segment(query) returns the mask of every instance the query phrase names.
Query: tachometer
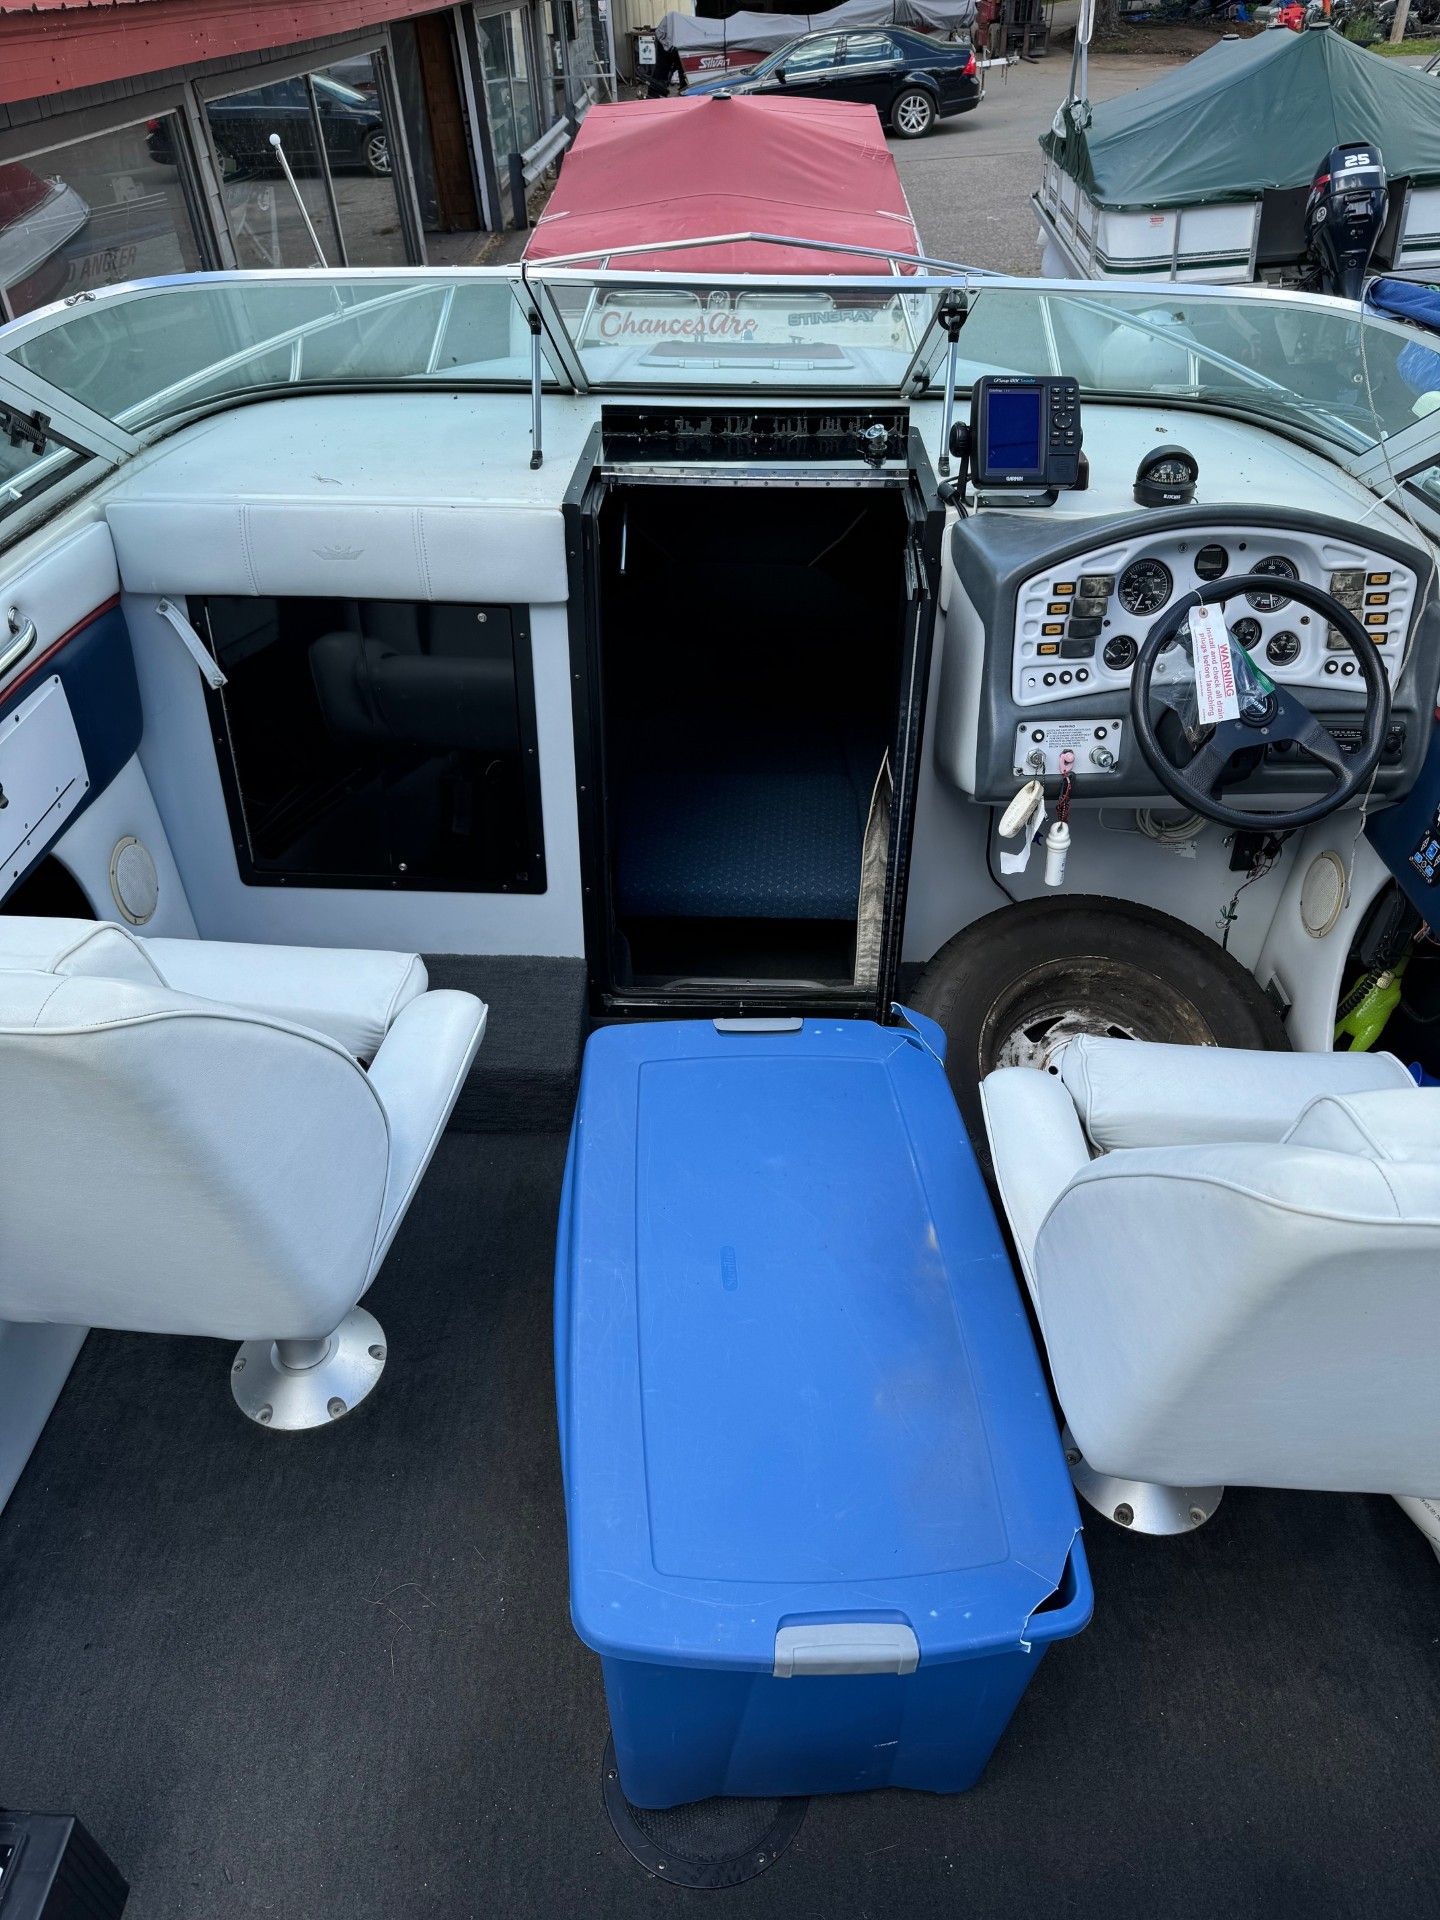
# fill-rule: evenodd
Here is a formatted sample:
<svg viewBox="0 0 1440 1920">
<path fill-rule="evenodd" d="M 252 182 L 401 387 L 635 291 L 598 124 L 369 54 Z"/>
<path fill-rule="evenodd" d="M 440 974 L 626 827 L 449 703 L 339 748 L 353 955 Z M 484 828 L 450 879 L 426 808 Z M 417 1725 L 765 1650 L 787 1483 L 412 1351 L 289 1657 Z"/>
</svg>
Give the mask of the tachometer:
<svg viewBox="0 0 1440 1920">
<path fill-rule="evenodd" d="M 1168 568 L 1160 560 L 1142 559 L 1131 564 L 1121 576 L 1118 588 L 1118 597 L 1123 608 L 1133 615 L 1144 617 L 1158 613 L 1168 603 L 1173 591 L 1173 578 Z"/>
<path fill-rule="evenodd" d="M 1290 581 L 1298 580 L 1300 576 L 1298 567 L 1291 561 L 1283 556 L 1273 555 L 1260 559 L 1248 571 Z M 1288 596 L 1278 592 L 1273 593 L 1261 591 L 1247 594 L 1248 603 L 1258 612 L 1271 613 L 1278 611 L 1289 604 Z"/>
</svg>

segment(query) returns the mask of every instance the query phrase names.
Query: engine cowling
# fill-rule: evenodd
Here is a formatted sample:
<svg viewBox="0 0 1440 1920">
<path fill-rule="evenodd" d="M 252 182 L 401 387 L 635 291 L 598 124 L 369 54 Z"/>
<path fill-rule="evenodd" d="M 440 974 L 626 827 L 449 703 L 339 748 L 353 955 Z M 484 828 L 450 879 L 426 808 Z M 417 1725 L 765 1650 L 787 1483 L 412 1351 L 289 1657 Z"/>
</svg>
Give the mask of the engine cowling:
<svg viewBox="0 0 1440 1920">
<path fill-rule="evenodd" d="M 1380 150 L 1370 143 L 1347 143 L 1331 149 L 1315 175 L 1306 204 L 1304 220 L 1307 251 L 1321 291 L 1358 300 L 1377 244 L 1386 222 L 1389 205 L 1387 180 Z"/>
</svg>

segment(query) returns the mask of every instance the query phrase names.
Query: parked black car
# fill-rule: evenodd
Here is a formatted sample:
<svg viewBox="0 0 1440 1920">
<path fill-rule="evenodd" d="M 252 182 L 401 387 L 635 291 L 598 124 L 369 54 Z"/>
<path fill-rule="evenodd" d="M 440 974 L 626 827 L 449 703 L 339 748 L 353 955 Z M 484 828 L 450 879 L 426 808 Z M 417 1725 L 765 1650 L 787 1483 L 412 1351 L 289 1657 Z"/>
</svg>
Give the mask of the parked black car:
<svg viewBox="0 0 1440 1920">
<path fill-rule="evenodd" d="M 296 173 L 312 171 L 315 160 L 314 134 L 305 80 L 300 75 L 210 102 L 206 111 L 222 174 L 231 178 L 273 169 L 276 161 L 268 142 L 272 133 L 280 133 L 287 157 Z M 389 175 L 392 166 L 384 122 L 376 100 L 321 73 L 313 78 L 326 155 L 332 169 L 363 169 L 374 175 Z M 148 123 L 147 145 L 151 158 L 162 164 L 177 164 L 170 132 L 170 116 Z"/>
<path fill-rule="evenodd" d="M 854 101 L 874 105 L 888 128 L 901 138 L 918 138 L 929 132 L 938 119 L 974 109 L 983 97 L 983 84 L 973 50 L 968 44 L 945 42 L 898 28 L 811 33 L 794 40 L 751 69 L 689 85 L 687 96 L 726 91 Z"/>
</svg>

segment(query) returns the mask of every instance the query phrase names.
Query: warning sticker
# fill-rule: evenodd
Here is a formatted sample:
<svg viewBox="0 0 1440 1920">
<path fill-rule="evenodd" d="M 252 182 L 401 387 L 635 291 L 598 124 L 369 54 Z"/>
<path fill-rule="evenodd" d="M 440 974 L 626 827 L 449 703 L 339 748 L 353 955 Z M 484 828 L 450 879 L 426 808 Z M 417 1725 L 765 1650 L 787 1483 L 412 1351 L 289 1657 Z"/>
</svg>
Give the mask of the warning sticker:
<svg viewBox="0 0 1440 1920">
<path fill-rule="evenodd" d="M 1189 618 L 1196 688 L 1198 720 L 1208 726 L 1239 717 L 1239 701 L 1229 636 L 1222 612 L 1214 607 L 1201 605 L 1190 609 Z"/>
</svg>

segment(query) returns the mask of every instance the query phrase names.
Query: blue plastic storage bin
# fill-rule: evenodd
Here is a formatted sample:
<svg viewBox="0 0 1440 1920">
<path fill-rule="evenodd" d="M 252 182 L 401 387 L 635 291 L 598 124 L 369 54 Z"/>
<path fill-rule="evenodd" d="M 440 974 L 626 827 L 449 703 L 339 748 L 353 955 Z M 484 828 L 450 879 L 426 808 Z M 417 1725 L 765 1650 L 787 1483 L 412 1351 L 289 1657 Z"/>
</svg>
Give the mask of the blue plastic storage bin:
<svg viewBox="0 0 1440 1920">
<path fill-rule="evenodd" d="M 1047 1645 L 1084 1627 L 1093 1604 L 1076 1506 L 1018 1288 L 941 1063 L 941 1030 L 915 1016 L 908 1027 L 834 1021 L 636 1024 L 597 1032 L 587 1048 L 562 1207 L 556 1285 L 557 1382 L 569 1534 L 572 1615 L 578 1635 L 601 1656 L 621 1782 L 632 1803 L 658 1808 L 716 1795 L 798 1795 L 897 1786 L 952 1793 L 977 1780 Z"/>
</svg>

